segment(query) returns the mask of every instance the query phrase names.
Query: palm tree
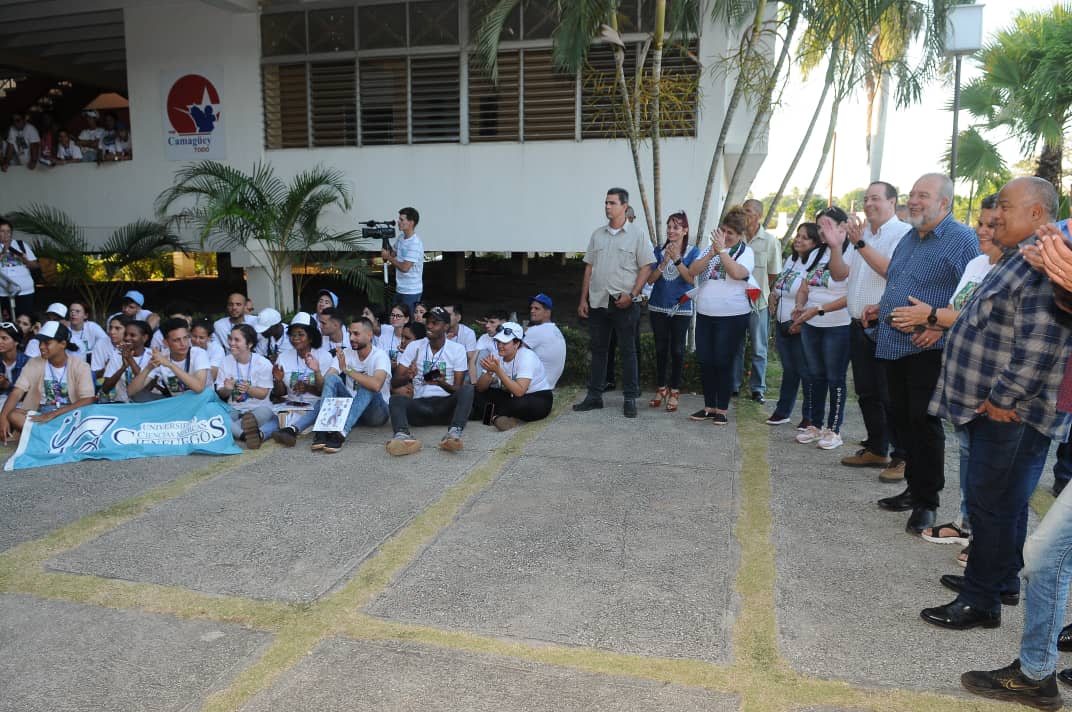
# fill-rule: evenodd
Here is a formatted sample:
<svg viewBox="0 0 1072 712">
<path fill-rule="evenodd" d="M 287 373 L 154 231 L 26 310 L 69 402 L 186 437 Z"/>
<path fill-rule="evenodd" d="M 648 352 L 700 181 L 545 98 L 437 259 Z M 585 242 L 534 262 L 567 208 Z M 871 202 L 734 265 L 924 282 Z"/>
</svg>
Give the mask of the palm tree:
<svg viewBox="0 0 1072 712">
<path fill-rule="evenodd" d="M 91 318 L 103 319 L 123 288 L 122 272 L 139 262 L 171 252 L 186 251 L 187 247 L 164 223 L 142 220 L 117 228 L 100 249 L 91 246 L 81 228 L 64 212 L 43 204 L 32 204 L 27 208 L 13 213 L 9 218 L 17 230 L 35 237 L 32 248 L 37 256 L 56 263 L 54 282 L 59 288 L 75 290 L 87 304 Z"/>
<path fill-rule="evenodd" d="M 973 126 L 959 134 L 958 141 L 956 174 L 959 178 L 968 180 L 970 184 L 967 215 L 965 221 L 970 224 L 973 211 L 974 200 L 978 195 L 995 192 L 1011 178 L 1011 174 L 997 146 L 988 140 Z M 947 165 L 951 159 L 951 150 L 946 150 L 945 159 Z"/>
<path fill-rule="evenodd" d="M 157 198 L 157 209 L 161 217 L 181 203 L 185 205 L 168 217 L 168 222 L 182 226 L 189 225 L 197 230 L 202 246 L 211 238 L 227 248 L 244 248 L 272 277 L 276 306 L 282 309 L 293 295 L 293 282 L 288 293 L 284 291 L 287 272 L 292 266 L 309 264 L 313 252 L 327 253 L 323 262 L 373 299 L 381 300 L 384 286 L 372 278 L 366 262 L 344 257 L 353 249 L 362 246 L 360 230 L 334 231 L 319 226 L 320 215 L 328 208 L 349 209 L 352 204 L 349 185 L 341 171 L 319 166 L 297 174 L 289 185 L 275 175 L 271 165 L 258 163 L 250 174 L 218 162 L 206 161 L 189 165 L 176 172 L 175 183 Z"/>
</svg>

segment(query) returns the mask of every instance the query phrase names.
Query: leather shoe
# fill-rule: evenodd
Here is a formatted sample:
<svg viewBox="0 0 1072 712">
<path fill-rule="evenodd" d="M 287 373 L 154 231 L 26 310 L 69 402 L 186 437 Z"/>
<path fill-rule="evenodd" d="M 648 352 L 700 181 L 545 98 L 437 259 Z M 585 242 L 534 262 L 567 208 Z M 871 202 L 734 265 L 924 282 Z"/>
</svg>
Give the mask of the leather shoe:
<svg viewBox="0 0 1072 712">
<path fill-rule="evenodd" d="M 905 531 L 919 536 L 923 530 L 934 526 L 936 521 L 936 510 L 925 507 L 915 507 L 906 524 Z"/>
<path fill-rule="evenodd" d="M 603 400 L 589 397 L 587 397 L 579 403 L 573 405 L 572 408 L 574 412 L 583 412 L 603 408 Z"/>
<path fill-rule="evenodd" d="M 910 490 L 906 488 L 901 494 L 894 496 L 881 499 L 877 502 L 878 506 L 884 510 L 897 512 L 910 510 L 914 508 L 913 499 Z"/>
<path fill-rule="evenodd" d="M 940 577 L 940 583 L 947 588 L 957 593 L 961 592 L 964 587 L 965 579 L 964 575 L 956 575 L 948 574 Z M 1018 605 L 1020 600 L 1020 596 L 1019 592 L 1000 593 L 1000 600 L 1003 605 L 1014 606 Z M 1072 637 L 1070 637 L 1070 643 L 1072 643 Z"/>
<path fill-rule="evenodd" d="M 626 418 L 637 418 L 637 410 L 636 401 L 633 399 L 625 399 L 623 406 L 623 413 Z"/>
<path fill-rule="evenodd" d="M 921 618 L 927 622 L 940 627 L 957 630 L 965 630 L 977 627 L 990 628 L 998 628 L 1001 623 L 1001 616 L 1000 609 L 994 613 L 984 612 L 958 600 L 952 602 L 943 606 L 923 609 L 920 614 Z"/>
<path fill-rule="evenodd" d="M 1061 630 L 1058 637 L 1057 647 L 1059 651 L 1066 652 L 1072 651 L 1072 623 Z M 1072 684 L 1072 678 L 1070 678 L 1069 683 Z"/>
<path fill-rule="evenodd" d="M 1061 682 L 1066 685 L 1072 686 L 1072 668 L 1067 668 L 1057 672 L 1057 680 Z"/>
</svg>

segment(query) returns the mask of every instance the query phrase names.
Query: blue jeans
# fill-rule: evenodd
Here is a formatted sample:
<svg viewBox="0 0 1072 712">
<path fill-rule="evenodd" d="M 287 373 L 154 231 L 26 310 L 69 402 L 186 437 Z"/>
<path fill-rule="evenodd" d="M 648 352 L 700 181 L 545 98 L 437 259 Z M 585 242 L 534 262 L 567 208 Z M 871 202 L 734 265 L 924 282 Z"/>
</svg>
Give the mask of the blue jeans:
<svg viewBox="0 0 1072 712">
<path fill-rule="evenodd" d="M 972 549 L 965 572 L 964 586 L 957 599 L 982 611 L 1000 611 L 1000 594 L 1020 591 L 1019 573 L 1024 564 L 1022 549 L 1026 537 L 1029 498 L 1036 488 L 1050 446 L 1050 438 L 1024 423 L 997 423 L 981 415 L 966 425 L 970 440 L 967 504 L 972 526 Z"/>
<path fill-rule="evenodd" d="M 968 508 L 968 497 L 967 493 L 969 488 L 970 472 L 969 466 L 970 458 L 970 436 L 966 426 L 954 426 L 954 430 L 959 446 L 959 476 L 961 497 L 960 504 L 960 521 L 959 526 L 966 531 L 970 531 L 971 523 Z"/>
<path fill-rule="evenodd" d="M 258 423 L 262 438 L 267 438 L 278 429 L 278 416 L 270 406 L 259 406 L 248 411 L 240 411 L 229 405 L 229 412 L 231 420 L 231 428 L 232 434 L 236 439 L 243 435 L 243 431 L 241 421 L 242 416 L 247 412 L 252 413 L 255 417 Z"/>
<path fill-rule="evenodd" d="M 749 383 L 750 391 L 764 394 L 766 387 L 765 382 L 769 337 L 769 331 L 770 319 L 767 307 L 751 313 L 748 332 L 753 348 L 752 368 Z M 734 382 L 735 390 L 739 391 L 743 383 L 745 343 L 742 338 L 741 344 L 736 353 L 733 365 Z"/>
<path fill-rule="evenodd" d="M 325 378 L 322 390 L 322 399 L 318 401 L 314 409 L 301 417 L 293 426 L 300 432 L 313 425 L 317 419 L 324 398 L 352 398 L 353 402 L 347 417 L 342 434 L 345 438 L 356 424 L 375 427 L 384 424 L 389 418 L 388 407 L 381 394 L 362 387 L 357 388 L 355 393 L 351 393 L 339 375 L 332 373 Z"/>
<path fill-rule="evenodd" d="M 828 415 L 826 429 L 839 433 L 843 422 L 847 389 L 847 373 L 850 357 L 850 326 L 819 327 L 803 324 L 801 336 L 807 366 L 812 378 L 812 420 L 815 426 L 821 428 L 824 415 Z M 826 412 L 827 395 L 829 395 L 830 413 Z"/>
<path fill-rule="evenodd" d="M 722 317 L 698 315 L 696 327 L 696 350 L 701 369 L 701 383 L 703 388 L 705 407 L 720 410 L 727 410 L 733 387 L 733 359 L 742 342 L 749 323 L 749 313 L 739 315 Z"/>
<path fill-rule="evenodd" d="M 1055 672 L 1058 658 L 1057 638 L 1063 624 L 1072 576 L 1072 486 L 1061 493 L 1035 531 L 1027 539 L 1023 550 L 1025 593 L 1024 625 L 1020 651 L 1021 670 L 1028 677 L 1037 680 L 1044 678 Z"/>
<path fill-rule="evenodd" d="M 423 293 L 407 294 L 396 292 L 394 299 L 394 305 L 406 305 L 409 309 L 411 314 L 413 314 L 414 308 L 417 303 L 421 301 Z"/>
<path fill-rule="evenodd" d="M 790 417 L 795 405 L 798 390 L 803 389 L 802 408 L 802 418 L 812 421 L 812 379 L 804 354 L 802 341 L 800 334 L 788 334 L 786 330 L 791 321 L 776 327 L 775 343 L 782 366 L 782 379 L 777 404 L 774 413 Z"/>
</svg>

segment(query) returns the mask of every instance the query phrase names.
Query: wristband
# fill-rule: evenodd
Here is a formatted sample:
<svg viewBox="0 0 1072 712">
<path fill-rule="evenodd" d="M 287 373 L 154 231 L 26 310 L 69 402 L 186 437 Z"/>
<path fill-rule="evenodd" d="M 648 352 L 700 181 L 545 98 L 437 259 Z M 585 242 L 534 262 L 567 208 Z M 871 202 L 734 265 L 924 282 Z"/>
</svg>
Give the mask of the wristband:
<svg viewBox="0 0 1072 712">
<path fill-rule="evenodd" d="M 682 260 L 680 258 L 676 260 L 672 263 L 676 266 L 680 266 L 682 264 Z"/>
</svg>

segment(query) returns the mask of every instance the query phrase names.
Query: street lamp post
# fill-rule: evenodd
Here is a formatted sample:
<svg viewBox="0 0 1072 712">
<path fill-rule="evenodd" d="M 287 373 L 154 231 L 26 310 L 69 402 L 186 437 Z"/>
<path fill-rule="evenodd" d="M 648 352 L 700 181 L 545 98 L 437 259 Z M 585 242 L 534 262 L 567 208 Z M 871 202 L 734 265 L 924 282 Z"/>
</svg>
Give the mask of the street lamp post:
<svg viewBox="0 0 1072 712">
<path fill-rule="evenodd" d="M 952 138 L 950 165 L 950 178 L 955 182 L 958 151 L 958 123 L 960 107 L 960 94 L 962 63 L 963 56 L 977 51 L 981 48 L 982 38 L 982 21 L 983 5 L 973 4 L 969 5 L 955 5 L 948 7 L 946 22 L 945 45 L 945 54 L 954 56 L 955 73 Z"/>
</svg>

